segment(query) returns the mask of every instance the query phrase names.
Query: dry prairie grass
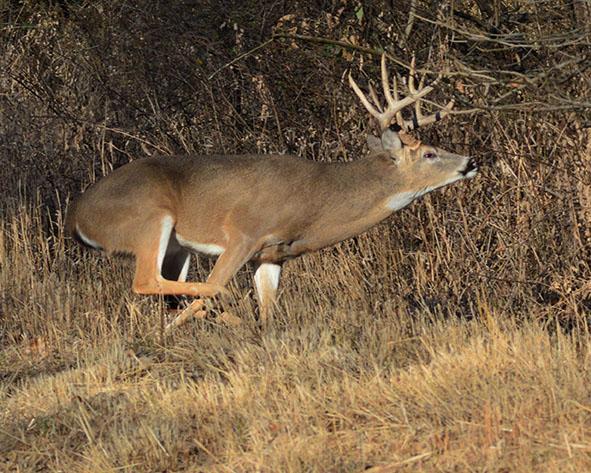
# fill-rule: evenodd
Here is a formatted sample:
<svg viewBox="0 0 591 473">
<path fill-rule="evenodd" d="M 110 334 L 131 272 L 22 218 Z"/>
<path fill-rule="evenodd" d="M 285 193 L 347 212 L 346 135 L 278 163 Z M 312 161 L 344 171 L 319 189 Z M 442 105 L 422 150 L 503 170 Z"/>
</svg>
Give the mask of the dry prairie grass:
<svg viewBox="0 0 591 473">
<path fill-rule="evenodd" d="M 40 206 L 11 210 L 3 223 L 0 250 L 4 349 L 0 352 L 1 389 L 0 394 L 0 466 L 5 471 L 358 471 L 582 471 L 591 470 L 590 338 L 583 316 L 578 318 L 579 327 L 564 330 L 556 318 L 536 318 L 534 314 L 504 311 L 485 286 L 473 287 L 474 299 L 463 309 L 425 303 L 410 306 L 403 296 L 409 285 L 392 267 L 415 266 L 414 284 L 430 284 L 424 252 L 396 252 L 395 229 L 381 227 L 349 244 L 288 264 L 281 299 L 273 326 L 261 330 L 255 322 L 253 302 L 246 292 L 250 275 L 244 270 L 233 286 L 235 301 L 226 303 L 244 321 L 239 327 L 227 327 L 213 319 L 190 324 L 167 339 L 159 331 L 165 313 L 161 302 L 130 295 L 131 261 L 97 257 L 65 243 L 59 219 L 48 229 Z M 194 278 L 205 278 L 208 268 L 199 265 Z M 450 261 L 434 258 L 435 272 Z M 451 266 L 449 280 L 462 279 Z M 443 200 L 462 190 L 457 188 L 446 191 Z M 475 235 L 465 234 L 467 247 Z"/>
<path fill-rule="evenodd" d="M 316 2 L 265 2 L 268 10 L 261 18 L 260 2 L 236 2 L 228 14 L 228 2 L 24 2 L 0 5 L 5 27 L 0 34 L 0 200 L 0 471 L 129 472 L 175 471 L 298 472 L 484 471 L 489 472 L 591 471 L 591 140 L 588 108 L 539 114 L 525 108 L 460 117 L 424 134 L 424 139 L 476 157 L 483 167 L 479 177 L 424 198 L 365 234 L 286 265 L 274 321 L 262 330 L 257 324 L 249 267 L 232 282 L 232 298 L 220 305 L 242 319 L 241 326 L 225 326 L 214 314 L 163 337 L 165 312 L 163 301 L 131 295 L 132 261 L 84 251 L 63 237 L 63 216 L 69 198 L 112 168 L 148 153 L 291 152 L 307 159 L 346 160 L 361 156 L 368 122 L 341 81 L 346 68 L 357 67 L 358 57 L 336 49 L 278 44 L 234 64 L 210 79 L 212 73 L 268 36 L 289 12 L 296 16 L 290 26 L 337 39 L 353 33 L 364 46 L 383 44 L 408 61 L 410 48 L 393 41 L 407 27 L 400 15 L 410 2 L 364 2 L 364 21 L 355 2 L 338 1 L 339 9 L 319 7 Z M 562 45 L 495 47 L 469 36 L 453 44 L 437 25 L 416 20 L 412 48 L 424 57 L 437 50 L 497 78 L 496 69 L 508 71 L 511 78 L 577 57 L 576 66 L 551 69 L 555 81 L 530 82 L 518 92 L 503 78 L 496 93 L 507 105 L 589 97 L 589 72 L 577 62 L 588 53 L 588 38 L 567 9 L 572 2 L 506 2 L 512 9 L 503 21 L 524 36 L 564 42 L 570 27 L 576 40 Z M 472 30 L 479 14 L 474 1 L 453 2 L 469 19 L 455 17 L 456 26 Z M 212 262 L 194 259 L 193 280 L 205 280 Z M 458 84 L 477 101 L 481 75 Z M 419 2 L 419 14 L 430 16 L 429 2 Z M 524 61 L 513 75 L 515 54 Z M 446 81 L 441 96 L 455 89 Z"/>
</svg>

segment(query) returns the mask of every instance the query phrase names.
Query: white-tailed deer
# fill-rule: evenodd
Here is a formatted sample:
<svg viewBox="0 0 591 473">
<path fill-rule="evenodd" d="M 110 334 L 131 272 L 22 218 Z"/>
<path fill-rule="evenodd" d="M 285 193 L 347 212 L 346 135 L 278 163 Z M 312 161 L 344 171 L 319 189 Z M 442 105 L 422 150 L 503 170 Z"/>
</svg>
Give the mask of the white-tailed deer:
<svg viewBox="0 0 591 473">
<path fill-rule="evenodd" d="M 350 84 L 365 107 L 378 121 L 381 134 L 378 150 L 359 160 L 345 163 L 322 163 L 285 155 L 224 155 L 146 158 L 124 165 L 88 189 L 70 209 L 67 221 L 68 230 L 79 240 L 89 246 L 109 252 L 127 252 L 136 256 L 136 265 L 133 290 L 140 294 L 183 295 L 207 298 L 219 294 L 234 275 L 248 261 L 255 262 L 254 280 L 263 320 L 273 305 L 278 287 L 282 264 L 289 259 L 336 243 L 363 232 L 419 197 L 433 190 L 476 174 L 477 168 L 471 157 L 454 154 L 412 139 L 407 132 L 419 126 L 437 121 L 448 113 L 452 106 L 451 101 L 443 110 L 426 117 L 421 114 L 420 103 L 423 97 L 433 90 L 433 85 L 416 89 L 414 81 L 414 60 L 408 83 L 408 96 L 399 100 L 395 79 L 391 91 L 385 61 L 382 56 L 382 86 L 387 105 L 384 109 L 370 87 L 371 103 L 349 75 Z M 186 282 L 191 251 L 219 256 L 206 283 Z M 176 326 L 195 313 L 203 314 L 203 302 L 198 298 L 168 326 Z M 417 110 L 412 120 L 404 120 L 401 110 L 414 103 Z"/>
</svg>

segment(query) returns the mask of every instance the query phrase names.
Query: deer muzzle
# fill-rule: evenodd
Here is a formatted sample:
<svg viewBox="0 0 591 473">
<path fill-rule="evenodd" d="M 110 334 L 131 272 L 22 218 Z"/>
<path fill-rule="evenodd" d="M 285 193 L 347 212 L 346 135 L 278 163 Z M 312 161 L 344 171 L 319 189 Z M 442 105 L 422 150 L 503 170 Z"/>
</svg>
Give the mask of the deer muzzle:
<svg viewBox="0 0 591 473">
<path fill-rule="evenodd" d="M 460 172 L 463 176 L 467 178 L 472 177 L 477 173 L 478 167 L 474 158 L 470 158 L 465 168 L 461 171 Z"/>
</svg>

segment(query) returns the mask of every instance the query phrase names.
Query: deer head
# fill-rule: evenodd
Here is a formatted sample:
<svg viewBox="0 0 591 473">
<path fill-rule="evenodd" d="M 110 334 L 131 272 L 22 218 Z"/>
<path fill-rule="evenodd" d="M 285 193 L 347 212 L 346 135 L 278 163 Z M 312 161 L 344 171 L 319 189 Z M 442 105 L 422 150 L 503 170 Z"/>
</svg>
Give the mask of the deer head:
<svg viewBox="0 0 591 473">
<path fill-rule="evenodd" d="M 414 57 L 411 63 L 408 81 L 408 95 L 400 99 L 396 77 L 393 77 L 391 89 L 385 55 L 381 57 L 381 77 L 383 92 L 387 106 L 382 105 L 373 87 L 369 87 L 370 101 L 349 74 L 349 82 L 354 91 L 370 114 L 375 118 L 380 130 L 381 137 L 370 136 L 367 140 L 371 151 L 389 151 L 396 168 L 397 174 L 403 176 L 404 187 L 408 187 L 408 193 L 416 190 L 421 194 L 446 185 L 461 179 L 473 177 L 477 171 L 477 166 L 473 158 L 456 154 L 421 142 L 409 133 L 413 130 L 440 120 L 450 114 L 454 104 L 453 99 L 439 110 L 426 116 L 422 113 L 421 104 L 424 97 L 434 89 L 440 78 L 439 76 L 431 85 L 424 86 L 424 76 L 420 81 L 418 89 L 415 85 L 415 62 Z M 402 109 L 414 104 L 414 112 L 411 119 L 404 119 Z"/>
</svg>

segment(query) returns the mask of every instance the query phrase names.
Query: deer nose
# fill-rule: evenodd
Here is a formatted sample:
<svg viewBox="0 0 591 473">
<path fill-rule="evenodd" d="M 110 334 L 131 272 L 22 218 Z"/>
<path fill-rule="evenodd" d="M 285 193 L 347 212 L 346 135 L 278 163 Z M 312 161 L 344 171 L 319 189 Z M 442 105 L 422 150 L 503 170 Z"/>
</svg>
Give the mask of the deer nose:
<svg viewBox="0 0 591 473">
<path fill-rule="evenodd" d="M 463 176 L 465 176 L 469 173 L 478 169 L 478 167 L 474 158 L 470 158 L 465 168 L 461 171 L 460 171 Z"/>
</svg>

